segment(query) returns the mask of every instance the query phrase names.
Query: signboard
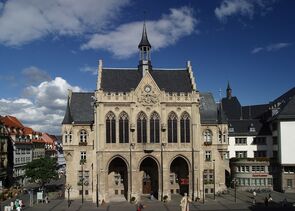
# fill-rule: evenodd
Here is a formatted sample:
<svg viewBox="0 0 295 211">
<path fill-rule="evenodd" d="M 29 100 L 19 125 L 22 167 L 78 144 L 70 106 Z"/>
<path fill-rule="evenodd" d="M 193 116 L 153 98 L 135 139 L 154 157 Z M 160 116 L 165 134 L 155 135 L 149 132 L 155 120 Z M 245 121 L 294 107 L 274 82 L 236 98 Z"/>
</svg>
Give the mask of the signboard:
<svg viewBox="0 0 295 211">
<path fill-rule="evenodd" d="M 189 179 L 185 178 L 181 178 L 183 179 L 180 179 L 180 184 L 183 185 L 188 185 L 189 183 Z"/>
<path fill-rule="evenodd" d="M 253 177 L 267 177 L 269 175 L 265 174 L 252 174 Z"/>
<path fill-rule="evenodd" d="M 39 200 L 43 200 L 43 192 L 37 192 L 37 202 Z"/>
</svg>

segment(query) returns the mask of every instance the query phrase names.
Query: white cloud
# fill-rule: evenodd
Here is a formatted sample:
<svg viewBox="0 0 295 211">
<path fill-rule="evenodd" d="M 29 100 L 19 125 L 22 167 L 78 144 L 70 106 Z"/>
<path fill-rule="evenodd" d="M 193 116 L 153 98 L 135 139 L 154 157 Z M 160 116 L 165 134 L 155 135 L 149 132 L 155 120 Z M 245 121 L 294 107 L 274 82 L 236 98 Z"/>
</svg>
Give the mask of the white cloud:
<svg viewBox="0 0 295 211">
<path fill-rule="evenodd" d="M 253 54 L 260 53 L 258 52 L 264 51 L 271 52 L 280 50 L 280 49 L 288 47 L 292 45 L 292 43 L 274 43 L 276 44 L 271 44 L 267 46 L 263 47 L 258 47 L 254 48 L 251 52 Z"/>
<path fill-rule="evenodd" d="M 215 9 L 215 14 L 217 18 L 221 21 L 226 21 L 226 18 L 229 16 L 236 14 L 240 14 L 244 16 L 247 16 L 252 17 L 254 13 L 254 5 L 248 1 L 246 0 L 225 0 L 221 3 L 220 7 Z"/>
<path fill-rule="evenodd" d="M 170 9 L 170 13 L 167 15 L 163 15 L 160 20 L 152 21 L 146 21 L 148 36 L 150 42 L 152 46 L 152 48 L 156 50 L 173 44 L 181 38 L 188 35 L 192 34 L 195 30 L 195 28 L 198 23 L 197 19 L 193 15 L 193 9 L 186 7 L 175 9 Z M 104 49 L 112 53 L 116 56 L 120 58 L 125 58 L 137 53 L 137 46 L 141 38 L 142 28 L 143 22 L 131 22 L 131 23 L 120 25 L 116 30 L 112 31 L 102 34 L 97 34 L 93 35 L 89 41 L 81 46 L 81 49 Z"/>
<path fill-rule="evenodd" d="M 278 43 L 274 44 L 271 44 L 268 46 L 266 48 L 267 51 L 276 51 L 282 49 L 280 48 L 285 48 L 290 46 L 293 44 L 291 43 Z"/>
<path fill-rule="evenodd" d="M 27 82 L 27 84 L 37 84 L 43 81 L 47 81 L 51 80 L 51 78 L 47 72 L 34 66 L 33 66 L 26 68 L 22 70 L 22 73 L 25 78 Z"/>
<path fill-rule="evenodd" d="M 98 72 L 97 67 L 87 66 L 89 65 L 85 65 L 81 68 L 80 69 L 81 72 L 90 73 L 93 75 L 97 75 L 97 70 Z"/>
<path fill-rule="evenodd" d="M 257 47 L 255 48 L 250 52 L 253 54 L 257 53 L 265 49 L 262 47 Z"/>
<path fill-rule="evenodd" d="M 48 132 L 54 134 L 60 134 L 61 124 L 62 120 L 64 116 L 67 99 L 68 88 L 76 92 L 83 90 L 79 87 L 70 85 L 67 81 L 59 77 L 57 77 L 50 81 L 46 81 L 41 83 L 37 86 L 30 86 L 25 89 L 27 96 L 26 98 L 10 99 L 0 99 L 0 115 L 12 115 L 18 118 L 26 125 L 33 128 L 35 130 L 43 132 Z"/>
<path fill-rule="evenodd" d="M 2 11 L 0 6 L 0 43 L 10 46 L 18 46 L 44 37 L 51 34 L 54 37 L 64 35 L 72 36 L 87 33 L 97 32 L 110 25 L 110 21 L 117 17 L 121 8 L 128 4 L 129 0 L 77 0 L 56 0 L 44 1 L 28 0 L 24 1 L 20 0 L 10 0 L 2 4 Z"/>
<path fill-rule="evenodd" d="M 251 19 L 253 18 L 255 11 L 256 7 L 257 8 L 261 9 L 261 15 L 265 15 L 268 12 L 272 10 L 272 9 L 271 5 L 277 0 L 223 0 L 220 5 L 219 7 L 215 8 L 215 14 L 218 19 L 223 22 L 226 22 L 228 17 L 235 15 L 238 15 L 245 16 Z"/>
</svg>

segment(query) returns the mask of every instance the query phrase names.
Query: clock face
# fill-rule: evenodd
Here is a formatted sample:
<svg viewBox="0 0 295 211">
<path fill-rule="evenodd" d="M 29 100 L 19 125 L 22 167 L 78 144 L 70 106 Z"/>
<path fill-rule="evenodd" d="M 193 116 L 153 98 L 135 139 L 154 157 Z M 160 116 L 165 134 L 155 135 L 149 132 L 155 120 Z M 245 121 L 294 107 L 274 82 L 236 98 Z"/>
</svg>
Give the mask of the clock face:
<svg viewBox="0 0 295 211">
<path fill-rule="evenodd" d="M 151 90 L 151 86 L 147 85 L 144 87 L 145 92 L 149 93 Z"/>
</svg>

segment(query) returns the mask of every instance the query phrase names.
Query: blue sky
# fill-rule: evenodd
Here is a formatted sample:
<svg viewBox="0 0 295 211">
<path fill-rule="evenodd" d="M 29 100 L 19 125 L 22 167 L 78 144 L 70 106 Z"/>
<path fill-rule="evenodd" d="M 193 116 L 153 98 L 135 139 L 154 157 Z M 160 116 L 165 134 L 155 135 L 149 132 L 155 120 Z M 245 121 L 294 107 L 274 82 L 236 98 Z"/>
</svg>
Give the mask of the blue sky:
<svg viewBox="0 0 295 211">
<path fill-rule="evenodd" d="M 94 91 L 96 83 L 96 69 L 99 59 L 103 59 L 104 66 L 113 67 L 136 67 L 138 63 L 138 54 L 137 45 L 140 39 L 145 11 L 148 35 L 152 48 L 152 63 L 154 67 L 184 67 L 187 60 L 192 62 L 198 90 L 212 92 L 217 100 L 219 99 L 219 89 L 224 97 L 228 80 L 235 94 L 243 105 L 267 103 L 293 87 L 295 83 L 295 12 L 295 0 L 171 0 L 167 1 L 143 0 L 58 0 L 46 1 L 24 0 L 0 1 L 0 115 L 12 114 L 37 130 L 59 133 L 60 123 L 63 116 L 67 92 L 69 88 L 75 91 Z"/>
</svg>

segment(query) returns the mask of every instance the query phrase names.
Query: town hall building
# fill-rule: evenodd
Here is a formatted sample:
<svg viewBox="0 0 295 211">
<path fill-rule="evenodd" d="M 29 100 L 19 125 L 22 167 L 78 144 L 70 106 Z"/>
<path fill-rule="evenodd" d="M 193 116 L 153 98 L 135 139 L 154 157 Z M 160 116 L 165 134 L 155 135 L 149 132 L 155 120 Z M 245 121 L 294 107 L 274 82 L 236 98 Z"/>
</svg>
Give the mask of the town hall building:
<svg viewBox="0 0 295 211">
<path fill-rule="evenodd" d="M 169 200 L 173 194 L 181 194 L 188 193 L 194 200 L 201 199 L 207 194 L 215 193 L 226 189 L 226 177 L 229 173 L 228 152 L 228 128 L 226 119 L 220 105 L 217 105 L 211 93 L 200 93 L 197 87 L 190 60 L 185 67 L 172 69 L 153 67 L 150 55 L 152 46 L 148 40 L 147 31 L 144 23 L 141 41 L 138 46 L 140 53 L 139 65 L 135 68 L 114 68 L 104 67 L 102 60 L 99 60 L 96 91 L 90 93 L 69 91 L 67 109 L 62 123 L 63 143 L 67 167 L 66 172 L 66 185 L 70 185 L 70 198 L 83 198 L 99 203 L 115 200 L 138 200 L 145 195 L 152 195 L 159 200 Z"/>
</svg>

